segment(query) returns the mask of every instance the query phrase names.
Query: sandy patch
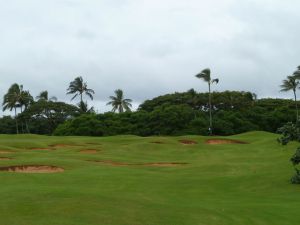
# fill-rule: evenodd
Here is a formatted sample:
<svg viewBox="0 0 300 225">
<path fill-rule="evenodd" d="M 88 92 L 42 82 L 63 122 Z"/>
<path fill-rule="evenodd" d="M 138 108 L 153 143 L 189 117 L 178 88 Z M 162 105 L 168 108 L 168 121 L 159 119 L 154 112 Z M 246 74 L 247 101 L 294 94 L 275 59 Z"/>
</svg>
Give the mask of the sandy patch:
<svg viewBox="0 0 300 225">
<path fill-rule="evenodd" d="M 58 148 L 73 147 L 79 147 L 84 145 L 76 145 L 62 144 L 55 144 L 54 145 L 50 145 L 48 146 L 54 148 Z"/>
<path fill-rule="evenodd" d="M 22 165 L 18 166 L 14 166 L 4 167 L 0 167 L 0 171 L 14 172 L 19 173 L 57 173 L 62 172 L 65 170 L 62 168 L 57 167 L 53 166 L 37 165 Z"/>
<path fill-rule="evenodd" d="M 171 162 L 157 162 L 153 163 L 145 163 L 141 165 L 146 166 L 162 167 L 170 167 L 179 166 L 186 165 L 189 163 L 185 163 Z"/>
<path fill-rule="evenodd" d="M 0 154 L 8 154 L 13 152 L 2 150 L 1 149 Z"/>
<path fill-rule="evenodd" d="M 149 143 L 158 144 L 164 144 L 164 142 L 162 141 L 153 141 Z"/>
<path fill-rule="evenodd" d="M 179 142 L 185 145 L 193 145 L 197 144 L 197 142 L 192 140 L 179 140 Z"/>
<path fill-rule="evenodd" d="M 94 160 L 96 161 L 91 161 L 93 162 L 102 163 L 100 164 L 115 166 L 143 166 L 160 167 L 173 167 L 178 166 L 187 165 L 187 163 L 169 162 L 162 162 L 144 163 L 131 163 L 119 162 L 108 160 Z"/>
<path fill-rule="evenodd" d="M 52 148 L 30 148 L 30 150 L 47 150 L 45 151 L 50 150 L 55 150 Z"/>
<path fill-rule="evenodd" d="M 213 145 L 224 144 L 247 144 L 247 142 L 239 141 L 235 140 L 221 139 L 212 139 L 208 140 L 204 143 Z"/>
</svg>

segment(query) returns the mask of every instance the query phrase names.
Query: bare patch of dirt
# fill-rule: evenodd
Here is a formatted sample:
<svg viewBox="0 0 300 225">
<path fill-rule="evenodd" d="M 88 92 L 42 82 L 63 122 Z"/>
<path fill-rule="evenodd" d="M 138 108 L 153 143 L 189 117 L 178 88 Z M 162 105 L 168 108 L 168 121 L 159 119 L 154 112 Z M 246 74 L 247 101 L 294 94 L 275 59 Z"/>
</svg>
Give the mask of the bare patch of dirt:
<svg viewBox="0 0 300 225">
<path fill-rule="evenodd" d="M 45 151 L 50 150 L 56 150 L 52 148 L 30 148 L 30 150 L 47 150 Z"/>
<path fill-rule="evenodd" d="M 53 145 L 49 145 L 49 147 L 56 148 L 73 147 L 80 147 L 84 145 L 77 145 L 63 144 L 55 144 Z"/>
<path fill-rule="evenodd" d="M 179 166 L 186 165 L 189 163 L 185 163 L 171 162 L 157 162 L 153 163 L 145 163 L 141 165 L 146 166 L 162 167 L 170 167 Z"/>
<path fill-rule="evenodd" d="M 57 173 L 62 172 L 65 170 L 62 168 L 54 166 L 36 165 L 19 165 L 21 166 L 16 166 L 0 167 L 0 171 L 12 172 L 21 173 Z"/>
<path fill-rule="evenodd" d="M 193 145 L 197 144 L 197 142 L 192 140 L 179 140 L 179 142 L 185 145 Z"/>
<path fill-rule="evenodd" d="M 4 157 L 0 157 L 0 161 L 3 161 L 12 160 L 12 158 Z"/>
<path fill-rule="evenodd" d="M 90 161 L 100 163 L 105 165 L 118 166 L 143 166 L 160 167 L 172 167 L 186 165 L 189 163 L 168 162 L 163 162 L 145 163 L 131 163 L 117 162 L 109 160 L 93 160 L 95 161 L 90 160 Z"/>
<path fill-rule="evenodd" d="M 208 140 L 204 143 L 213 145 L 224 144 L 249 144 L 246 142 L 236 140 L 222 139 L 211 139 L 209 140 Z"/>
<path fill-rule="evenodd" d="M 86 150 L 81 150 L 80 153 L 91 154 L 95 154 L 99 151 L 95 149 L 84 149 Z"/>
<path fill-rule="evenodd" d="M 0 154 L 8 154 L 13 152 L 2 150 L 1 149 Z"/>
<path fill-rule="evenodd" d="M 149 143 L 158 144 L 166 144 L 164 142 L 160 141 L 153 141 Z"/>
</svg>

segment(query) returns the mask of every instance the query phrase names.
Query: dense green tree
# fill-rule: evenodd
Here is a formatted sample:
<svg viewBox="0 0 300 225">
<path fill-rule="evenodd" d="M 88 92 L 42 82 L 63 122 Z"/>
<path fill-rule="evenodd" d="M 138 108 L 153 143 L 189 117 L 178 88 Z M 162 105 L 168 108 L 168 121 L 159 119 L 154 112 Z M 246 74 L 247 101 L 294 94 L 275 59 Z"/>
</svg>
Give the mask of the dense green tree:
<svg viewBox="0 0 300 225">
<path fill-rule="evenodd" d="M 139 110 L 142 110 L 150 112 L 154 110 L 155 108 L 160 106 L 164 104 L 179 105 L 186 104 L 193 108 L 193 109 L 205 112 L 209 111 L 208 100 L 207 102 L 208 97 L 208 93 L 197 93 L 192 89 L 188 91 L 181 93 L 175 92 L 177 93 L 162 95 L 164 96 L 159 96 L 151 100 L 147 100 L 139 106 Z M 254 106 L 254 101 L 259 102 L 253 98 L 254 94 L 250 92 L 227 91 L 223 92 L 213 92 L 211 93 L 214 100 L 212 103 L 212 107 L 213 111 L 224 110 L 240 110 L 249 108 Z"/>
<path fill-rule="evenodd" d="M 214 83 L 218 83 L 219 81 L 219 79 L 212 79 L 211 76 L 211 72 L 208 68 L 203 70 L 198 74 L 195 76 L 200 79 L 201 79 L 208 84 L 209 94 L 209 131 L 211 135 L 212 133 L 212 106 L 211 89 L 211 85 Z"/>
<path fill-rule="evenodd" d="M 130 99 L 124 99 L 124 95 L 122 90 L 120 89 L 118 89 L 114 91 L 115 95 L 116 96 L 111 96 L 109 97 L 111 101 L 106 104 L 108 105 L 112 105 L 112 112 L 118 111 L 119 113 L 123 113 L 124 111 L 129 112 L 132 110 L 130 109 L 132 106 L 131 104 L 132 100 Z"/>
<path fill-rule="evenodd" d="M 79 115 L 80 114 L 79 109 L 75 106 L 67 104 L 63 102 L 41 101 L 37 101 L 29 106 L 19 117 L 24 120 L 31 121 L 32 124 L 38 125 L 34 122 L 39 121 L 44 126 L 43 133 L 47 134 L 51 134 L 59 124 L 63 123 L 68 119 L 72 118 Z M 35 129 L 33 126 L 32 131 L 33 133 Z"/>
<path fill-rule="evenodd" d="M 291 122 L 290 122 L 286 124 L 282 127 L 278 129 L 278 132 L 282 135 L 278 140 L 282 145 L 286 145 L 290 142 L 292 141 L 296 141 L 300 142 L 300 122 L 298 121 L 297 120 L 295 124 Z M 291 182 L 294 184 L 300 184 L 300 170 L 298 166 L 299 166 L 300 162 L 300 148 L 299 146 L 296 150 L 296 151 L 290 160 L 292 163 L 296 172 L 294 176 L 291 178 Z"/>
<path fill-rule="evenodd" d="M 0 134 L 14 134 L 16 133 L 15 124 L 15 119 L 10 116 L 2 116 L 4 117 L 0 118 Z"/>
<path fill-rule="evenodd" d="M 97 120 L 96 115 L 92 114 L 84 114 L 79 117 L 75 118 L 74 118 L 59 126 L 57 128 L 54 133 L 54 135 L 59 135 L 57 136 L 64 135 L 74 135 L 95 136 L 102 136 L 105 129 L 104 128 L 100 120 Z"/>
</svg>

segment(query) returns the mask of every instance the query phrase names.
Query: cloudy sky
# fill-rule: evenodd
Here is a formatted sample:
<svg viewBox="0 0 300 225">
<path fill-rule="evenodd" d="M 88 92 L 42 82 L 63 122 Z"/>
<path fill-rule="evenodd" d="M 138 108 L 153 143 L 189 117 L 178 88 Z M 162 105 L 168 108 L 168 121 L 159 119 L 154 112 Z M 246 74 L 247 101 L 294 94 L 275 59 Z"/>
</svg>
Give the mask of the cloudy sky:
<svg viewBox="0 0 300 225">
<path fill-rule="evenodd" d="M 104 104 L 115 89 L 120 88 L 124 90 L 126 97 L 131 98 L 135 101 L 135 106 L 147 99 L 170 92 L 183 91 L 193 88 L 201 92 L 206 91 L 206 85 L 193 76 L 206 67 L 212 68 L 213 76 L 220 78 L 220 84 L 214 87 L 217 91 L 228 90 L 245 90 L 257 93 L 259 97 L 290 97 L 277 91 L 282 79 L 293 72 L 300 63 L 300 32 L 299 28 L 300 14 L 300 0 L 294 0 L 177 0 L 17 0 L 0 0 L 0 97 L 4 94 L 12 83 L 23 84 L 35 97 L 41 90 L 48 90 L 50 94 L 57 96 L 59 100 L 69 101 L 71 97 L 65 95 L 68 84 L 77 76 L 82 76 L 96 92 L 94 103 L 98 111 L 109 110 Z"/>
</svg>

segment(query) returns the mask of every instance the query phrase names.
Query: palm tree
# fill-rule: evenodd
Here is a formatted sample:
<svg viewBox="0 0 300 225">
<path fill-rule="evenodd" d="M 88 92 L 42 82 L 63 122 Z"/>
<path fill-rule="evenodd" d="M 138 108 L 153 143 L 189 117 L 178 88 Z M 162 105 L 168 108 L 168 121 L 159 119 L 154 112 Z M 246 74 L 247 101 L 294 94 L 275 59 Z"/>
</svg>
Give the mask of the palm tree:
<svg viewBox="0 0 300 225">
<path fill-rule="evenodd" d="M 41 92 L 40 93 L 36 98 L 37 100 L 52 101 L 57 101 L 57 98 L 54 96 L 50 97 L 50 100 L 48 96 L 48 91 L 46 90 Z"/>
<path fill-rule="evenodd" d="M 74 94 L 74 95 L 71 100 L 75 99 L 79 94 L 80 96 L 80 102 L 83 102 L 83 94 L 85 94 L 93 100 L 93 94 L 95 94 L 94 90 L 87 88 L 87 83 L 83 81 L 83 79 L 81 76 L 76 78 L 75 77 L 74 81 L 70 82 L 69 87 L 67 90 L 67 94 Z"/>
<path fill-rule="evenodd" d="M 211 79 L 211 72 L 208 68 L 203 70 L 198 74 L 195 76 L 200 79 L 201 79 L 205 82 L 208 83 L 209 91 L 209 120 L 210 118 L 209 125 L 209 132 L 211 136 L 212 134 L 212 112 L 211 95 L 211 86 L 214 82 L 215 83 L 217 84 L 219 81 L 219 79 Z"/>
<path fill-rule="evenodd" d="M 24 106 L 24 111 L 26 111 L 26 110 L 34 101 L 33 97 L 32 96 L 29 91 L 25 91 L 23 90 L 23 86 L 21 86 L 20 95 L 19 105 L 21 109 L 21 113 L 23 112 L 23 108 Z M 24 118 L 25 122 L 25 126 L 26 126 L 27 133 L 30 133 L 29 127 L 26 118 Z M 22 132 L 23 130 L 23 122 L 22 124 Z"/>
<path fill-rule="evenodd" d="M 117 109 L 119 113 L 123 113 L 124 111 L 124 110 L 129 112 L 131 111 L 132 103 L 131 105 L 132 100 L 130 99 L 124 99 L 124 95 L 122 90 L 120 89 L 118 89 L 114 91 L 115 95 L 116 96 L 111 96 L 109 97 L 111 101 L 106 104 L 108 105 L 112 105 L 112 110 L 114 113 Z"/>
<path fill-rule="evenodd" d="M 8 108 L 11 112 L 14 108 L 15 113 L 16 129 L 16 133 L 19 134 L 18 124 L 17 115 L 17 108 L 20 107 L 21 91 L 23 89 L 22 85 L 20 86 L 16 83 L 12 85 L 4 96 L 3 103 L 3 111 L 6 111 Z"/>
<path fill-rule="evenodd" d="M 20 109 L 21 107 L 21 112 L 23 112 L 23 106 L 25 111 L 29 106 L 31 104 L 35 101 L 34 100 L 32 96 L 29 91 L 25 91 L 24 92 L 23 87 L 24 86 L 20 85 L 20 89 L 19 104 Z"/>
<path fill-rule="evenodd" d="M 298 108 L 297 99 L 296 90 L 299 85 L 299 82 L 296 76 L 294 75 L 292 76 L 287 76 L 287 79 L 283 80 L 281 85 L 280 85 L 282 93 L 283 92 L 287 92 L 292 90 L 293 91 L 295 104 L 296 110 L 296 121 L 298 121 L 298 115 L 299 117 Z"/>
</svg>

